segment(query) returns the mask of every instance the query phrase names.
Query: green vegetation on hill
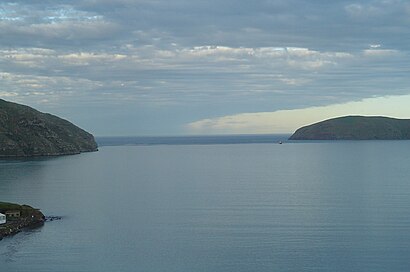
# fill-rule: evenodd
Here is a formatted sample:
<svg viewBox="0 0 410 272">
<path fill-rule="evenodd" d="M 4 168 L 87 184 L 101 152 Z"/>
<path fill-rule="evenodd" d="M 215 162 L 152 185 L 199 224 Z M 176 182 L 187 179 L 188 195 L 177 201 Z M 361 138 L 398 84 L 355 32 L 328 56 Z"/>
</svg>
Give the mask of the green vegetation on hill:
<svg viewBox="0 0 410 272">
<path fill-rule="evenodd" d="M 97 151 L 97 145 L 94 139 L 93 135 L 79 128 L 68 121 L 50 114 L 42 113 L 30 107 L 5 101 L 0 98 L 0 157 L 48 156 L 77 154 L 82 152 Z"/>
<path fill-rule="evenodd" d="M 288 139 L 291 140 L 405 140 L 410 139 L 410 120 L 404 119 L 399 119 L 384 117 L 346 116 L 327 120 L 300 128 Z"/>
<path fill-rule="evenodd" d="M 32 214 L 34 211 L 38 211 L 38 210 L 31 207 L 32 206 L 15 204 L 14 203 L 0 202 L 0 213 L 4 213 L 3 214 L 8 211 L 18 211 L 20 212 L 22 217 L 25 217 Z"/>
</svg>

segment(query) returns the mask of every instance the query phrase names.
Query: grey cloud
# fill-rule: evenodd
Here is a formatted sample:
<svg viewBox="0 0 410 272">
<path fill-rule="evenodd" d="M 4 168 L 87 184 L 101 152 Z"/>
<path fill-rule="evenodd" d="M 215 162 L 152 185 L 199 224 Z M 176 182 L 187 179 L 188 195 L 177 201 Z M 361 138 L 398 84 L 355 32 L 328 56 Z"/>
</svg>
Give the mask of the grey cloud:
<svg viewBox="0 0 410 272">
<path fill-rule="evenodd" d="M 306 103 L 317 103 L 323 95 L 340 100 L 340 91 L 343 91 L 343 100 L 355 99 L 382 94 L 386 85 L 386 77 L 402 77 L 391 69 L 398 64 L 404 65 L 407 56 L 397 51 L 384 49 L 367 49 L 354 55 L 346 52 L 323 52 L 301 48 L 237 48 L 217 46 L 207 46 L 184 48 L 176 47 L 172 50 L 165 50 L 154 47 L 130 47 L 119 52 L 104 53 L 83 51 L 74 53 L 65 53 L 60 51 L 35 48 L 31 49 L 3 50 L 0 62 L 4 67 L 9 67 L 7 72 L 21 79 L 24 74 L 32 78 L 33 86 L 51 90 L 55 88 L 85 95 L 104 95 L 117 93 L 126 95 L 106 96 L 107 100 L 133 97 L 132 101 L 141 103 L 161 101 L 165 98 L 170 102 L 178 104 L 189 102 L 209 103 L 221 96 L 234 101 L 243 97 L 256 100 L 276 96 L 307 96 Z M 379 75 L 374 81 L 371 90 L 362 90 L 361 85 L 371 86 L 368 80 L 369 75 Z M 395 89 L 389 89 L 393 93 L 400 94 L 407 90 L 397 87 L 398 81 Z M 28 85 L 17 80 L 22 92 Z M 384 67 L 377 66 L 381 59 L 385 66 L 388 60 L 392 63 Z M 277 107 L 284 102 L 279 100 L 271 106 Z M 355 66 L 356 70 L 352 71 L 350 66 Z"/>
<path fill-rule="evenodd" d="M 18 26 L 4 23 L 0 24 L 0 33 L 3 37 L 8 38 L 8 41 L 3 41 L 0 43 L 7 45 L 22 43 L 20 44 L 31 45 L 38 42 L 39 40 L 51 42 L 59 41 L 61 42 L 66 41 L 70 41 L 73 43 L 77 43 L 77 41 L 98 40 L 108 37 L 109 33 L 114 33 L 116 26 L 112 24 L 104 22 L 60 22 L 62 23 L 44 24 L 35 24 L 27 26 Z M 40 44 L 43 46 L 46 44 Z"/>
<path fill-rule="evenodd" d="M 159 108 L 169 115 L 188 116 L 193 119 L 243 112 L 265 111 L 297 108 L 356 100 L 369 97 L 409 93 L 410 6 L 407 1 L 392 0 L 345 1 L 269 0 L 249 1 L 227 0 L 223 1 L 153 0 L 53 0 L 39 1 L 19 0 L 12 3 L 0 3 L 0 68 L 1 78 L 0 97 L 12 97 L 17 101 L 46 106 L 57 105 L 64 109 L 68 101 L 77 101 L 79 105 L 107 107 L 125 104 L 124 109 L 156 115 Z"/>
<path fill-rule="evenodd" d="M 253 47 L 270 46 L 302 46 L 320 49 L 330 46 L 339 49 L 348 46 L 355 50 L 360 45 L 376 42 L 383 42 L 383 37 L 388 36 L 388 42 L 397 46 L 397 32 L 408 33 L 408 29 L 402 22 L 408 22 L 409 5 L 404 1 L 361 1 L 357 3 L 349 1 L 311 1 L 299 0 L 281 1 L 277 0 L 241 1 L 228 0 L 190 1 L 185 0 L 165 1 L 127 1 L 91 0 L 87 1 L 18 1 L 16 5 L 10 8 L 25 16 L 25 26 L 40 24 L 46 18 L 58 15 L 58 11 L 65 11 L 81 20 L 83 28 L 73 25 L 77 30 L 72 39 L 62 39 L 62 43 L 72 44 L 76 37 L 85 45 L 97 46 L 99 39 L 105 39 L 105 43 L 114 46 L 120 43 L 155 44 L 160 39 L 161 44 L 177 43 L 187 47 L 208 44 L 216 44 L 236 47 L 243 46 Z M 36 39 L 38 44 L 50 42 L 48 38 L 41 35 Z M 86 18 L 93 18 L 97 16 L 100 22 L 86 22 Z M 22 31 L 15 27 L 8 32 L 15 31 L 17 36 Z M 145 33 L 143 37 L 137 33 Z M 91 29 L 96 32 L 93 36 Z M 78 41 L 75 45 L 82 44 Z"/>
<path fill-rule="evenodd" d="M 5 3 L 7 4 L 0 4 L 0 34 L 2 38 L 0 42 L 0 46 L 7 46 L 48 47 L 62 45 L 86 46 L 88 44 L 95 44 L 102 40 L 109 40 L 116 36 L 119 26 L 114 23 L 104 19 L 103 17 L 94 12 L 87 12 L 75 9 L 74 7 L 66 5 L 50 5 L 31 3 L 26 5 Z"/>
</svg>

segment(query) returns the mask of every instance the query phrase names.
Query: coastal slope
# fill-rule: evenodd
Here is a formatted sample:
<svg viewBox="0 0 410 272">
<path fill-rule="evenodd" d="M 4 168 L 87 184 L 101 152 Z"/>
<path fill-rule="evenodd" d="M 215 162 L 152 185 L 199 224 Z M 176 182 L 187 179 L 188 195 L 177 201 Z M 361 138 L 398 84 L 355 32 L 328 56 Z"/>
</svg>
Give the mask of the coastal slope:
<svg viewBox="0 0 410 272">
<path fill-rule="evenodd" d="M 40 112 L 30 107 L 10 102 L 0 99 L 0 157 L 17 157 L 40 156 L 51 156 L 77 154 L 83 152 L 97 151 L 97 145 L 93 135 L 74 125 L 68 121 L 50 114 Z"/>
<path fill-rule="evenodd" d="M 288 139 L 291 140 L 406 140 L 410 139 L 410 119 L 398 119 L 386 117 L 382 117 L 374 116 L 370 117 L 360 116 L 346 116 L 327 120 L 300 128 Z"/>
</svg>

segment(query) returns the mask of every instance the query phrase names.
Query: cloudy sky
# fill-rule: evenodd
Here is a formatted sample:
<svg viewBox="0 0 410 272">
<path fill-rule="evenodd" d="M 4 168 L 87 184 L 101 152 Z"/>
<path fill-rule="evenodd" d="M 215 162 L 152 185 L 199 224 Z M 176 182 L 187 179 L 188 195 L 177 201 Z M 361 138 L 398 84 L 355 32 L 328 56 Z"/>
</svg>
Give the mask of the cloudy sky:
<svg viewBox="0 0 410 272">
<path fill-rule="evenodd" d="M 410 2 L 403 0 L 332 1 L 324 0 L 172 0 L 20 0 L 0 3 L 0 98 L 25 104 L 66 118 L 97 135 L 163 135 L 241 133 L 270 133 L 291 132 L 300 125 L 344 114 L 384 115 L 410 118 L 410 33 Z"/>
</svg>

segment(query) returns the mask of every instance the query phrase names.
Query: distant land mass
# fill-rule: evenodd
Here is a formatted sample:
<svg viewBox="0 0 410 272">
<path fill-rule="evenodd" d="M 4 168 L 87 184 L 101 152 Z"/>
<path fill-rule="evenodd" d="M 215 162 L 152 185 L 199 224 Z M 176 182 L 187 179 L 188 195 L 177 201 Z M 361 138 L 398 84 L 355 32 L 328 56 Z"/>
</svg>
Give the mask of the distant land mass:
<svg viewBox="0 0 410 272">
<path fill-rule="evenodd" d="M 372 116 L 373 117 L 357 116 L 346 116 L 327 120 L 310 125 L 297 129 L 295 133 L 288 140 L 410 140 L 410 119 L 398 119 L 386 117 Z"/>
<path fill-rule="evenodd" d="M 77 154 L 83 152 L 97 151 L 97 145 L 93 135 L 74 125 L 68 121 L 50 114 L 40 112 L 30 107 L 10 102 L 0 99 L 0 157 L 18 157 L 41 156 L 51 156 Z"/>
</svg>

